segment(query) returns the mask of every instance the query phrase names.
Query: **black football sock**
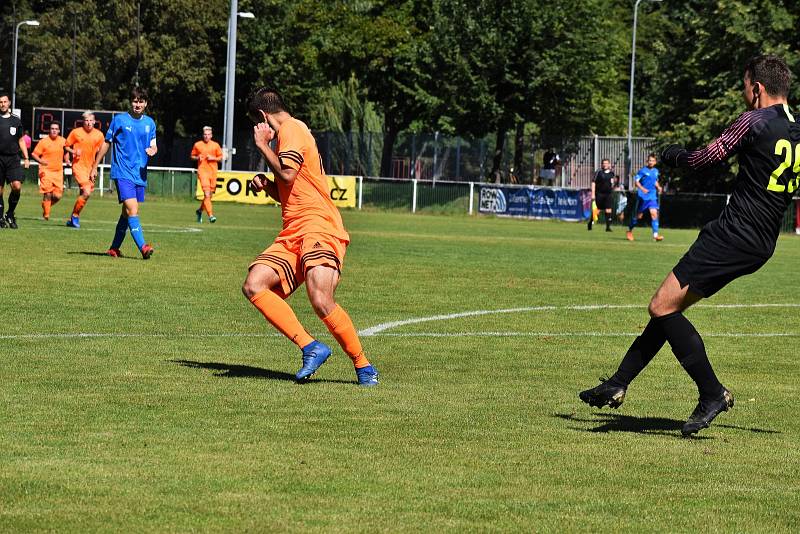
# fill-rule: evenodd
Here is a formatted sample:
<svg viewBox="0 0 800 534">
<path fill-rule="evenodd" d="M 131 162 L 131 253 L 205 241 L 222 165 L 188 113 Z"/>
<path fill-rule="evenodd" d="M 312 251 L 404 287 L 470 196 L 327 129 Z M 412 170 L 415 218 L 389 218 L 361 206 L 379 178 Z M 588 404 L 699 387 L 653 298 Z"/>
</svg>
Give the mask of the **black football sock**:
<svg viewBox="0 0 800 534">
<path fill-rule="evenodd" d="M 608 212 L 605 212 L 605 216 L 606 228 L 607 230 L 610 229 L 612 220 L 612 214 Z"/>
<path fill-rule="evenodd" d="M 13 217 L 15 212 L 16 207 L 20 198 L 20 192 L 17 190 L 12 190 L 9 195 L 9 206 L 6 214 L 10 217 Z"/>
<path fill-rule="evenodd" d="M 4 211 L 4 204 L 3 195 L 4 194 L 0 193 L 0 219 L 3 215 Z"/>
<path fill-rule="evenodd" d="M 657 319 L 651 319 L 640 336 L 635 339 L 622 361 L 617 371 L 609 380 L 612 384 L 623 387 L 627 387 L 630 383 L 649 363 L 662 347 L 667 340 L 660 323 Z"/>
<path fill-rule="evenodd" d="M 682 366 L 697 385 L 700 399 L 716 399 L 722 395 L 723 387 L 716 376 L 709 360 L 701 337 L 692 324 L 680 311 L 658 318 L 674 354 Z"/>
</svg>

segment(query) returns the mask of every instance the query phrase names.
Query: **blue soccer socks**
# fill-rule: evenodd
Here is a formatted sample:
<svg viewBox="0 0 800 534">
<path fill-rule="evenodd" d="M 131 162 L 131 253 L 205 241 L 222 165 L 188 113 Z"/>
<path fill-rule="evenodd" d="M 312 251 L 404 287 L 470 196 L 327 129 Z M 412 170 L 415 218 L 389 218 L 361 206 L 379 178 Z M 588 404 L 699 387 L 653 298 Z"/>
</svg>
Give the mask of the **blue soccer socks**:
<svg viewBox="0 0 800 534">
<path fill-rule="evenodd" d="M 128 222 L 128 227 L 138 249 L 141 250 L 146 244 L 138 215 L 134 216 L 129 216 L 127 220 Z"/>
<path fill-rule="evenodd" d="M 118 250 L 121 246 L 124 240 L 126 231 L 128 230 L 128 218 L 122 215 L 121 214 L 116 226 L 115 233 L 110 249 Z"/>
</svg>

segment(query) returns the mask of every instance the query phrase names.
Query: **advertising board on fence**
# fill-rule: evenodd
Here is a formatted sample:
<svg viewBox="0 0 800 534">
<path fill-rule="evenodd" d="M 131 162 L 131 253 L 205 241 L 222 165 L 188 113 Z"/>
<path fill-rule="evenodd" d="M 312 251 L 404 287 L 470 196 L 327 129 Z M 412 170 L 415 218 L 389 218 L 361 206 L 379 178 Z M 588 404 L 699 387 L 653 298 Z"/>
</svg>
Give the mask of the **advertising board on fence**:
<svg viewBox="0 0 800 534">
<path fill-rule="evenodd" d="M 250 189 L 250 184 L 255 173 L 251 172 L 231 171 L 219 171 L 216 188 L 213 198 L 214 201 L 233 202 L 256 204 L 278 204 L 264 191 L 256 193 Z M 334 204 L 338 207 L 356 207 L 356 178 L 352 176 L 328 176 L 329 195 Z M 196 199 L 201 200 L 204 196 L 198 180 L 196 187 Z M 273 179 L 272 173 L 265 173 L 269 179 Z"/>
<path fill-rule="evenodd" d="M 576 190 L 533 186 L 523 187 L 516 187 L 485 185 L 480 185 L 479 212 L 510 216 L 547 219 L 557 219 L 567 221 L 578 221 L 587 219 L 591 213 L 591 195 L 589 190 Z"/>
</svg>

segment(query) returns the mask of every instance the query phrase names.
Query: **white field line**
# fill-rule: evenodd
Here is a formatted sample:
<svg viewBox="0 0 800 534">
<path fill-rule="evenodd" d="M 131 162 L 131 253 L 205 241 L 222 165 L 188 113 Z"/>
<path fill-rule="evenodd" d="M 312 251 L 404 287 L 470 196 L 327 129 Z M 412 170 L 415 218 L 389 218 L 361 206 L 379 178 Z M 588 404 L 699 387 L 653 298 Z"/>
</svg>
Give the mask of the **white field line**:
<svg viewBox="0 0 800 534">
<path fill-rule="evenodd" d="M 363 337 L 377 336 L 390 337 L 426 337 L 431 338 L 448 337 L 629 337 L 638 335 L 638 332 L 598 332 L 594 331 L 574 332 L 478 332 L 431 332 L 391 333 L 386 331 L 393 328 L 417 323 L 442 321 L 464 317 L 537 311 L 570 310 L 578 311 L 608 309 L 621 309 L 642 308 L 643 305 L 589 305 L 539 306 L 492 310 L 479 310 L 395 321 L 380 324 L 360 331 L 359 335 Z M 0 334 L 0 339 L 49 339 L 116 338 L 251 338 L 280 337 L 279 333 L 85 333 L 68 333 Z M 699 304 L 694 307 L 718 309 L 763 308 L 800 308 L 800 303 L 756 303 L 754 304 Z M 800 331 L 796 333 L 788 332 L 741 333 L 703 333 L 703 337 L 747 338 L 796 337 L 800 336 Z"/>
<path fill-rule="evenodd" d="M 519 313 L 541 311 L 570 310 L 581 310 L 626 309 L 636 308 L 647 309 L 643 304 L 629 304 L 627 305 L 578 305 L 556 306 L 538 306 L 492 310 L 479 310 L 401 320 L 383 323 L 361 330 L 358 334 L 363 337 L 369 337 L 399 327 L 418 323 L 443 321 L 460 318 L 499 314 Z M 760 304 L 699 304 L 693 307 L 698 308 L 799 308 L 800 304 L 796 303 L 780 304 Z"/>
</svg>

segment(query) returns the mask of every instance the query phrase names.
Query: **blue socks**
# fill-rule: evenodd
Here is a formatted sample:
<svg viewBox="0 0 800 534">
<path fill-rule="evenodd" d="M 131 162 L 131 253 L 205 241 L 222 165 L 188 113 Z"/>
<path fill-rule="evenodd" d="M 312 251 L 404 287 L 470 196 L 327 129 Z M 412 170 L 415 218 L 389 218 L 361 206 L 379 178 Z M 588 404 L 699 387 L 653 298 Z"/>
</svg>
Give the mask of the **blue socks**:
<svg viewBox="0 0 800 534">
<path fill-rule="evenodd" d="M 121 214 L 117 223 L 113 240 L 110 249 L 119 249 L 125 237 L 125 233 L 128 227 L 128 219 Z"/>
<path fill-rule="evenodd" d="M 652 219 L 651 224 L 652 229 L 654 235 L 657 235 L 659 230 L 659 220 L 657 219 Z"/>
<path fill-rule="evenodd" d="M 131 216 L 127 218 L 128 227 L 138 249 L 141 250 L 145 243 L 143 233 L 138 215 L 136 216 Z"/>
</svg>

